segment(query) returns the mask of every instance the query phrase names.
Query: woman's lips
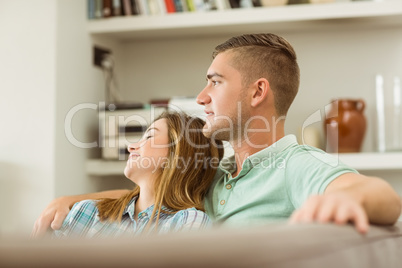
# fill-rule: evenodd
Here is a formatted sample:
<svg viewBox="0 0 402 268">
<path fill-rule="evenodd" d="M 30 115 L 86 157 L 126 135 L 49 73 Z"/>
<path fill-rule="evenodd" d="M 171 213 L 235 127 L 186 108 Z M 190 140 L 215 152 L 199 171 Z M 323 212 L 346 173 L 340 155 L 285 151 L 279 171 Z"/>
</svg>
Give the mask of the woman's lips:
<svg viewBox="0 0 402 268">
<path fill-rule="evenodd" d="M 136 158 L 140 156 L 140 154 L 136 153 L 131 153 L 129 157 L 132 158 Z"/>
</svg>

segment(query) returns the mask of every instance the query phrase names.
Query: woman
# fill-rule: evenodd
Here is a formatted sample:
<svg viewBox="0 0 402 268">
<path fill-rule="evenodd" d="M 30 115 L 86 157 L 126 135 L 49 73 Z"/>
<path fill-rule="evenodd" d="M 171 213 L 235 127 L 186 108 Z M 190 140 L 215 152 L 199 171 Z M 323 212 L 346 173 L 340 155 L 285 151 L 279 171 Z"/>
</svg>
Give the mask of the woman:
<svg viewBox="0 0 402 268">
<path fill-rule="evenodd" d="M 126 176 L 136 184 L 135 188 L 126 195 L 118 199 L 86 200 L 75 204 L 65 220 L 60 230 L 54 233 L 55 237 L 74 236 L 88 237 L 105 236 L 117 236 L 122 234 L 161 233 L 172 231 L 196 230 L 210 226 L 209 217 L 203 212 L 203 200 L 215 175 L 218 164 L 224 154 L 221 142 L 208 139 L 202 134 L 203 120 L 180 113 L 174 112 L 165 112 L 153 122 L 140 141 L 129 145 L 128 150 L 130 154 L 124 172 Z"/>
</svg>

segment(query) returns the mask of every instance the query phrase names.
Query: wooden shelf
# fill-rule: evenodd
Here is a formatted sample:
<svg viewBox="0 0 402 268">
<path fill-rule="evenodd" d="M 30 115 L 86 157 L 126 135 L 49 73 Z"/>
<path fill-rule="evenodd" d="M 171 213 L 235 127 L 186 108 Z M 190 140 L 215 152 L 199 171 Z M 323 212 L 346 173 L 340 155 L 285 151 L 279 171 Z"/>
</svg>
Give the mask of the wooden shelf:
<svg viewBox="0 0 402 268">
<path fill-rule="evenodd" d="M 388 152 L 386 153 L 359 153 L 339 154 L 339 157 L 342 162 L 360 171 L 388 170 L 402 170 L 402 152 Z"/>
<path fill-rule="evenodd" d="M 346 164 L 360 171 L 388 170 L 402 170 L 402 152 L 391 152 L 387 153 L 358 153 L 342 154 L 338 154 L 341 161 Z M 86 166 L 86 170 L 89 175 L 99 176 L 122 175 L 126 165 L 126 161 L 110 161 L 98 159 L 92 159 L 87 162 Z"/>
<path fill-rule="evenodd" d="M 384 0 L 382 1 L 372 1 L 342 2 L 315 4 L 305 4 L 270 7 L 247 8 L 205 12 L 194 12 L 174 13 L 162 15 L 121 17 L 114 17 L 106 19 L 88 21 L 88 31 L 92 34 L 112 37 L 121 40 L 136 39 L 202 36 L 211 36 L 221 34 L 225 35 L 252 32 L 295 31 L 317 29 L 324 29 L 328 30 L 343 25 L 348 28 L 359 27 L 365 27 L 369 28 L 394 25 L 402 25 L 402 0 Z"/>
</svg>

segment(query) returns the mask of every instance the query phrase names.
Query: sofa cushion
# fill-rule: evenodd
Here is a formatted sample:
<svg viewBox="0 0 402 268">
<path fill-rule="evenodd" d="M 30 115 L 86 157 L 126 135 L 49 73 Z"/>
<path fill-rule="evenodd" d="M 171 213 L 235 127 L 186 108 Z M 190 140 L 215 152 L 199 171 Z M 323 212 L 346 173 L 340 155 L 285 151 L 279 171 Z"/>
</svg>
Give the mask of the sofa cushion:
<svg viewBox="0 0 402 268">
<path fill-rule="evenodd" d="M 0 243 L 0 267 L 152 267 L 304 267 L 308 268 L 321 267 L 402 267 L 401 257 L 402 249 L 402 223 L 398 222 L 395 226 L 389 227 L 371 226 L 369 232 L 365 235 L 359 234 L 352 225 L 339 226 L 332 224 L 305 224 L 289 225 L 285 223 L 272 224 L 248 229 L 215 229 L 203 232 L 193 233 L 182 233 L 114 240 L 50 240 L 2 239 Z"/>
</svg>

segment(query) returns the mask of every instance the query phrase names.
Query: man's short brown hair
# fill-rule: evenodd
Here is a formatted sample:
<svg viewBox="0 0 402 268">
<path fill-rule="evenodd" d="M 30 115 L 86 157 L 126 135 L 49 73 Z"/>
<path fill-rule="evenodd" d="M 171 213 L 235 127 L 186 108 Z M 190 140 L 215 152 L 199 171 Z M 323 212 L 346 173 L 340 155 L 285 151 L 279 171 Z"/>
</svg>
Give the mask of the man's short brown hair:
<svg viewBox="0 0 402 268">
<path fill-rule="evenodd" d="M 231 64 L 242 74 L 242 83 L 244 87 L 260 78 L 265 78 L 269 81 L 270 87 L 273 92 L 275 100 L 275 108 L 278 115 L 286 115 L 288 110 L 298 91 L 300 80 L 300 72 L 295 51 L 288 41 L 278 35 L 267 33 L 269 34 L 250 34 L 233 37 L 225 42 L 217 46 L 213 54 L 213 58 L 223 52 L 229 51 L 234 52 Z"/>
</svg>

